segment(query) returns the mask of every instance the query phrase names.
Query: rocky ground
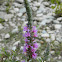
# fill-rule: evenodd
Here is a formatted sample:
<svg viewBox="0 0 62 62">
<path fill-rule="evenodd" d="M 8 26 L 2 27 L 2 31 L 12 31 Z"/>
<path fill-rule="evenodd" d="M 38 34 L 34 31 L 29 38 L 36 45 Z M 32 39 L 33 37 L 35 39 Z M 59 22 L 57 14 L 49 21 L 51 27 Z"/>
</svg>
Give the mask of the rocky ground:
<svg viewBox="0 0 62 62">
<path fill-rule="evenodd" d="M 38 32 L 38 36 L 41 40 L 38 40 L 39 46 L 40 46 L 42 51 L 42 49 L 46 49 L 45 48 L 44 44 L 46 43 L 50 43 L 51 50 L 50 51 L 51 58 L 48 59 L 48 61 L 53 62 L 62 62 L 62 17 L 54 17 L 57 15 L 54 13 L 55 9 L 51 9 L 51 5 L 52 6 L 56 4 L 52 4 L 48 1 L 49 2 L 42 0 L 37 0 L 39 1 L 35 0 L 34 1 L 32 0 L 28 0 L 32 9 L 33 13 L 33 22 L 36 27 L 37 25 Z M 27 23 L 26 10 L 24 6 L 23 0 L 14 0 L 16 1 L 12 3 L 10 9 L 9 8 L 9 13 L 7 13 L 6 8 L 7 10 L 7 5 L 6 7 L 7 2 L 2 3 L 0 6 L 0 51 L 1 49 L 1 48 L 6 46 L 10 49 L 14 50 L 16 49 L 15 45 L 17 45 L 20 41 L 21 45 L 21 49 L 23 49 L 23 43 L 25 42 L 22 42 L 23 37 L 22 36 L 22 32 L 23 26 Z M 43 39 L 45 40 L 43 42 L 42 38 Z M 41 55 L 43 54 L 42 52 Z"/>
</svg>

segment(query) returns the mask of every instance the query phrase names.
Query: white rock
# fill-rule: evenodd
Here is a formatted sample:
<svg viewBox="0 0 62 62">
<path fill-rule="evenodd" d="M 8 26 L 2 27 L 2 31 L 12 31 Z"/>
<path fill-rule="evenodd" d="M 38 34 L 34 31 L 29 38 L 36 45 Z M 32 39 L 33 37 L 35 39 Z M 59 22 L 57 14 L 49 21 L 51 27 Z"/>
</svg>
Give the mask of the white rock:
<svg viewBox="0 0 62 62">
<path fill-rule="evenodd" d="M 19 12 L 19 8 L 14 8 L 15 13 L 16 12 Z"/>
<path fill-rule="evenodd" d="M 26 12 L 26 8 L 24 7 L 19 9 L 21 10 L 19 12 L 23 14 L 24 13 Z"/>
<path fill-rule="evenodd" d="M 3 27 L 1 23 L 0 26 L 0 30 L 4 28 Z"/>
<path fill-rule="evenodd" d="M 3 39 L 0 39 L 1 42 Z"/>
<path fill-rule="evenodd" d="M 44 2 L 42 3 L 46 6 L 49 6 L 49 2 Z"/>
<path fill-rule="evenodd" d="M 5 36 L 5 38 L 10 38 L 10 34 L 8 32 Z"/>
<path fill-rule="evenodd" d="M 32 7 L 33 12 L 34 11 L 37 11 L 37 7 Z"/>
<path fill-rule="evenodd" d="M 61 25 L 59 24 L 57 24 L 53 27 L 55 27 L 55 29 L 61 29 Z"/>
<path fill-rule="evenodd" d="M 50 42 L 52 41 L 48 38 L 47 37 L 46 42 Z"/>
<path fill-rule="evenodd" d="M 51 34 L 51 40 L 54 41 L 55 39 L 55 34 Z"/>
<path fill-rule="evenodd" d="M 58 59 L 61 59 L 61 56 L 59 55 Z"/>
<path fill-rule="evenodd" d="M 22 5 L 16 2 L 13 2 L 13 5 L 16 7 L 21 7 Z"/>
<path fill-rule="evenodd" d="M 62 17 L 60 17 L 56 19 L 59 21 L 62 20 Z"/>
<path fill-rule="evenodd" d="M 9 21 L 10 26 L 15 27 L 16 26 L 13 22 Z"/>
<path fill-rule="evenodd" d="M 12 45 L 16 46 L 21 42 L 19 41 L 17 41 Z"/>
<path fill-rule="evenodd" d="M 25 1 L 23 0 L 15 0 L 18 2 L 23 3 Z M 28 0 L 28 2 L 31 2 L 33 0 Z"/>
<path fill-rule="evenodd" d="M 21 46 L 20 50 L 23 50 L 23 46 Z"/>
<path fill-rule="evenodd" d="M 22 15 L 22 13 L 18 13 L 17 16 L 21 17 Z"/>
<path fill-rule="evenodd" d="M 35 16 L 39 17 L 43 16 L 42 12 L 41 14 L 38 14 Z"/>
<path fill-rule="evenodd" d="M 16 46 L 13 46 L 12 49 L 14 52 L 16 50 Z"/>
<path fill-rule="evenodd" d="M 52 51 L 49 53 L 53 54 L 56 52 L 54 51 Z"/>
<path fill-rule="evenodd" d="M 9 10 L 9 12 L 13 14 L 16 13 L 14 10 Z"/>
<path fill-rule="evenodd" d="M 19 59 L 20 61 L 19 57 L 16 57 L 17 62 Z"/>
<path fill-rule="evenodd" d="M 11 14 L 8 14 L 4 15 L 5 22 L 6 21 L 7 21 L 13 17 L 15 15 Z"/>
<path fill-rule="evenodd" d="M 36 2 L 36 0 L 33 5 L 34 6 L 38 6 L 36 7 L 40 6 L 40 2 Z"/>
<path fill-rule="evenodd" d="M 54 44 L 57 45 L 60 43 L 58 41 L 54 41 Z"/>
<path fill-rule="evenodd" d="M 37 21 L 34 21 L 34 25 L 37 25 Z"/>
<path fill-rule="evenodd" d="M 18 2 L 23 3 L 25 1 L 23 0 L 15 0 Z"/>
<path fill-rule="evenodd" d="M 37 43 L 39 48 L 40 46 L 41 48 L 41 44 L 39 43 Z"/>
<path fill-rule="evenodd" d="M 49 34 L 47 33 L 43 34 L 40 35 L 43 37 L 49 37 Z"/>
<path fill-rule="evenodd" d="M 56 60 L 58 58 L 56 57 L 53 59 Z"/>
<path fill-rule="evenodd" d="M 54 23 L 58 24 L 60 22 L 57 20 L 53 20 Z"/>
<path fill-rule="evenodd" d="M 43 30 L 42 32 L 43 34 L 47 33 L 46 30 Z"/>
<path fill-rule="evenodd" d="M 31 2 L 33 0 L 28 0 L 28 2 Z"/>
<path fill-rule="evenodd" d="M 16 28 L 12 30 L 12 33 L 18 33 L 18 28 L 16 26 Z"/>
</svg>

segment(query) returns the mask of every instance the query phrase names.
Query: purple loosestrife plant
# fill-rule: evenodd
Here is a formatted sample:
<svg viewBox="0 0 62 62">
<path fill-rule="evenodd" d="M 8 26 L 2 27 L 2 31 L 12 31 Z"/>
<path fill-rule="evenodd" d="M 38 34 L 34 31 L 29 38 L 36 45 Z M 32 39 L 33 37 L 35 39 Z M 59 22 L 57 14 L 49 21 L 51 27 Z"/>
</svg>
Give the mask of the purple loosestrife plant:
<svg viewBox="0 0 62 62">
<path fill-rule="evenodd" d="M 35 37 L 38 37 L 37 32 L 37 30 L 35 26 L 32 26 L 31 30 L 27 24 L 26 27 L 25 25 L 23 31 L 24 31 L 26 32 L 22 35 L 26 38 L 24 39 L 25 41 L 25 45 L 24 46 L 23 53 L 30 58 L 36 59 L 37 55 L 36 51 L 38 47 L 38 45 L 36 41 Z"/>
<path fill-rule="evenodd" d="M 36 59 L 37 55 L 36 51 L 38 47 L 38 45 L 36 41 L 35 37 L 38 37 L 37 32 L 36 26 L 33 26 L 33 24 L 32 13 L 28 0 L 24 0 L 24 5 L 25 3 L 26 12 L 28 17 L 27 21 L 28 19 L 28 25 L 27 23 L 25 27 L 24 25 L 23 31 L 24 31 L 26 32 L 22 35 L 26 38 L 24 39 L 25 41 L 23 52 L 27 57 L 27 62 L 29 62 L 29 60 L 33 59 L 31 58 Z"/>
</svg>

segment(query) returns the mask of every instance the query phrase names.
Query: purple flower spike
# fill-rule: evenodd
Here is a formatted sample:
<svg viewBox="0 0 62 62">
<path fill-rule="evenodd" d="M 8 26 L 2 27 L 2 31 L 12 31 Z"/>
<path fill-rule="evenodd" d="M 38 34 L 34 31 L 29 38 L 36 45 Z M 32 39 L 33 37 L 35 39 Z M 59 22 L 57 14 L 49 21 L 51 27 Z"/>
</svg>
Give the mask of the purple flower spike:
<svg viewBox="0 0 62 62">
<path fill-rule="evenodd" d="M 21 61 L 24 62 L 25 62 L 25 60 Z"/>
<path fill-rule="evenodd" d="M 35 53 L 33 53 L 32 56 L 33 59 L 36 59 L 37 58 L 37 54 Z"/>
<path fill-rule="evenodd" d="M 25 26 L 24 25 L 23 31 L 27 31 L 27 27 Z"/>
<path fill-rule="evenodd" d="M 38 44 L 36 43 L 33 44 L 34 48 L 38 48 Z"/>
<path fill-rule="evenodd" d="M 26 56 L 30 57 L 30 56 L 34 59 L 36 59 L 37 55 L 36 53 L 35 53 L 38 47 L 38 45 L 36 41 L 35 37 L 38 37 L 37 32 L 36 26 L 32 26 L 31 30 L 30 28 L 31 27 L 27 25 L 25 26 L 24 27 L 23 31 L 25 31 L 25 34 L 23 35 L 25 38 L 24 42 L 25 40 L 25 45 L 23 50 L 23 54 L 24 52 Z M 26 62 L 24 61 L 26 60 L 22 61 L 22 62 Z M 30 53 L 31 51 L 31 55 Z"/>
</svg>

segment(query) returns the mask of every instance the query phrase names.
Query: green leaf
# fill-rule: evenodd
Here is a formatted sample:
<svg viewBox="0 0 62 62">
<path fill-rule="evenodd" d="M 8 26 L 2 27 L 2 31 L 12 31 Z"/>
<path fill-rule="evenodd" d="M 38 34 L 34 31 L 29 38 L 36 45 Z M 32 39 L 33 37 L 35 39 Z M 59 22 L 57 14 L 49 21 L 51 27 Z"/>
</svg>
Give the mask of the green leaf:
<svg viewBox="0 0 62 62">
<path fill-rule="evenodd" d="M 53 6 L 51 8 L 53 9 L 57 6 Z"/>
</svg>

